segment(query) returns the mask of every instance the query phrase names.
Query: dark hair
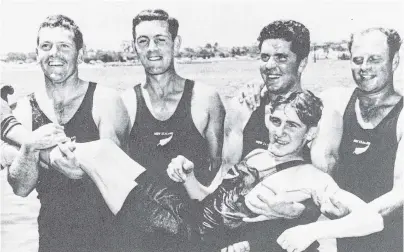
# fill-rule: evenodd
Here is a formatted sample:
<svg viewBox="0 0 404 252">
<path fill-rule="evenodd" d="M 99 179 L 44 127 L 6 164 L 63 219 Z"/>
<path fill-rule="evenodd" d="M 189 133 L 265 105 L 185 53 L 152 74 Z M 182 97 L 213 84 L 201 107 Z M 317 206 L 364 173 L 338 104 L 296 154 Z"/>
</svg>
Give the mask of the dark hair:
<svg viewBox="0 0 404 252">
<path fill-rule="evenodd" d="M 291 42 L 291 51 L 297 55 L 298 62 L 309 55 L 310 49 L 310 33 L 308 29 L 302 24 L 296 21 L 292 20 L 279 20 L 271 23 L 266 26 L 262 29 L 258 38 L 259 44 L 259 48 L 261 51 L 262 44 L 265 40 L 270 39 L 283 39 L 286 41 Z"/>
<path fill-rule="evenodd" d="M 159 9 L 157 9 L 153 10 L 149 9 L 141 12 L 133 19 L 132 34 L 135 41 L 136 38 L 135 29 L 137 25 L 138 25 L 143 21 L 150 21 L 159 20 L 166 21 L 168 24 L 168 29 L 171 35 L 173 40 L 175 39 L 178 33 L 179 24 L 176 18 L 170 17 L 166 11 Z"/>
<path fill-rule="evenodd" d="M 370 28 L 360 32 L 361 35 L 374 31 L 379 31 L 383 33 L 386 37 L 389 50 L 389 56 L 391 60 L 392 60 L 396 52 L 398 52 L 401 46 L 402 41 L 398 32 L 393 29 L 387 29 L 380 27 L 373 27 L 375 28 Z M 352 46 L 354 39 L 355 34 L 351 34 L 350 40 L 348 44 L 348 48 L 351 53 Z"/>
<path fill-rule="evenodd" d="M 301 92 L 292 92 L 288 97 L 278 96 L 275 100 L 271 105 L 271 112 L 281 105 L 291 105 L 295 109 L 296 113 L 301 121 L 308 127 L 317 126 L 322 114 L 323 104 L 320 98 L 316 97 L 311 91 L 306 90 Z"/>
<path fill-rule="evenodd" d="M 39 43 L 39 31 L 43 28 L 48 27 L 53 28 L 57 27 L 61 27 L 72 32 L 73 32 L 74 36 L 73 40 L 74 40 L 77 50 L 79 50 L 84 47 L 83 46 L 83 36 L 80 30 L 80 29 L 73 20 L 63 15 L 51 15 L 46 18 L 44 22 L 42 22 L 39 28 L 38 32 L 37 41 L 37 46 Z"/>
</svg>

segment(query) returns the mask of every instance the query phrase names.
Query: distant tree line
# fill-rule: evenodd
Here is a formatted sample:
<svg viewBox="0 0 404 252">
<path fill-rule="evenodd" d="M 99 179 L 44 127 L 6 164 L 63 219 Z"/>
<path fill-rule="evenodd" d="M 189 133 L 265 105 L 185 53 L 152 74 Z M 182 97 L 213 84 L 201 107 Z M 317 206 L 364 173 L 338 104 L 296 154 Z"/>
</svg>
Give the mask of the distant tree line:
<svg viewBox="0 0 404 252">
<path fill-rule="evenodd" d="M 208 43 L 204 46 L 195 48 L 187 47 L 180 50 L 176 55 L 177 58 L 201 59 L 220 58 L 224 58 L 244 56 L 255 58 L 259 56 L 259 50 L 257 45 L 233 47 L 223 47 L 217 43 Z M 132 43 L 129 41 L 122 41 L 120 51 L 102 50 L 96 50 L 92 49 L 86 50 L 83 58 L 83 62 L 91 64 L 113 62 L 137 62 L 138 58 L 132 47 Z M 0 60 L 8 62 L 27 63 L 31 63 L 36 61 L 36 53 L 34 52 L 27 53 L 15 52 L 10 52 Z M 315 52 L 320 50 L 328 54 L 330 50 L 342 52 L 346 52 L 346 41 L 340 42 L 328 42 L 321 44 L 317 44 L 313 43 L 310 50 Z"/>
</svg>

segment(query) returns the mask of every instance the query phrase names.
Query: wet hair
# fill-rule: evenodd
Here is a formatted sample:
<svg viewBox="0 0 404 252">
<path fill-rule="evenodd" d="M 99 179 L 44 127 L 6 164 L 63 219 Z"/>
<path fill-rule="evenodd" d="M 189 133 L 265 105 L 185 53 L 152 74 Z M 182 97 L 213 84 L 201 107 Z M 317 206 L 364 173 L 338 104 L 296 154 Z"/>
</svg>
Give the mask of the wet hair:
<svg viewBox="0 0 404 252">
<path fill-rule="evenodd" d="M 168 29 L 171 35 L 173 40 L 175 39 L 178 33 L 179 25 L 178 20 L 174 18 L 169 16 L 169 15 L 166 11 L 159 9 L 157 9 L 153 10 L 149 9 L 141 12 L 133 19 L 132 24 L 132 33 L 134 41 L 136 38 L 135 27 L 144 21 L 153 21 L 157 20 L 166 21 L 168 24 Z"/>
<path fill-rule="evenodd" d="M 348 43 L 348 48 L 351 53 L 352 46 L 354 39 L 355 35 L 363 35 L 369 33 L 373 31 L 379 31 L 385 35 L 387 39 L 387 42 L 389 50 L 389 54 L 390 60 L 392 60 L 396 52 L 398 52 L 401 46 L 402 41 L 398 32 L 393 29 L 388 29 L 380 27 L 373 27 L 375 28 L 370 28 L 360 32 L 357 34 L 351 34 L 350 40 Z"/>
<path fill-rule="evenodd" d="M 270 39 L 282 39 L 286 41 L 291 42 L 291 51 L 295 53 L 297 56 L 298 61 L 300 61 L 309 55 L 310 49 L 310 33 L 308 29 L 302 24 L 296 21 L 292 20 L 279 20 L 271 23 L 264 27 L 261 31 L 257 40 L 259 41 L 259 49 L 261 50 L 262 45 L 265 40 Z"/>
<path fill-rule="evenodd" d="M 61 27 L 72 32 L 73 32 L 74 36 L 73 40 L 74 40 L 77 50 L 79 50 L 83 48 L 83 36 L 80 30 L 80 29 L 73 20 L 66 16 L 62 15 L 51 15 L 46 18 L 44 22 L 42 22 L 39 28 L 37 38 L 37 45 L 39 45 L 39 31 L 43 28 L 48 27 L 52 28 Z"/>
<path fill-rule="evenodd" d="M 300 92 L 294 92 L 290 94 L 290 95 L 286 97 L 282 96 L 278 96 L 275 100 L 271 105 L 271 112 L 274 112 L 275 109 L 282 105 L 289 105 L 294 108 L 296 113 L 301 121 L 308 127 L 317 126 L 322 114 L 323 104 L 320 98 L 316 97 L 312 92 L 307 90 Z"/>
</svg>

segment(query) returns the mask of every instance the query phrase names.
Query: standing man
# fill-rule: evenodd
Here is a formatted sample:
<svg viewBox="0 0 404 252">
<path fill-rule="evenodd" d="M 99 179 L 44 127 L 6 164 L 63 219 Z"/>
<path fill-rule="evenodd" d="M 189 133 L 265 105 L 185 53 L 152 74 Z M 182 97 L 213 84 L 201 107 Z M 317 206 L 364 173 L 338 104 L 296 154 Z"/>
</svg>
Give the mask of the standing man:
<svg viewBox="0 0 404 252">
<path fill-rule="evenodd" d="M 195 160 L 197 169 L 196 174 L 203 184 L 208 186 L 219 168 L 223 139 L 223 124 L 225 112 L 218 93 L 213 89 L 205 85 L 183 78 L 177 74 L 174 65 L 174 54 L 180 48 L 181 38 L 177 33 L 179 25 L 177 19 L 170 17 L 164 10 L 146 10 L 138 14 L 133 20 L 133 29 L 134 47 L 145 70 L 146 78 L 144 83 L 135 85 L 133 89 L 126 91 L 123 95 L 123 99 L 128 111 L 132 125 L 129 145 L 131 157 L 145 167 L 152 170 L 165 181 L 172 183 L 165 172 L 172 158 L 181 155 L 186 156 L 191 160 Z"/>
<path fill-rule="evenodd" d="M 181 38 L 178 34 L 179 25 L 177 20 L 164 11 L 159 9 L 142 11 L 133 20 L 133 46 L 144 68 L 146 77 L 145 82 L 136 85 L 131 89 L 126 91 L 122 96 L 130 117 L 131 129 L 129 140 L 129 156 L 144 167 L 163 183 L 167 185 L 184 197 L 189 198 L 182 185 L 174 182 L 167 176 L 166 170 L 171 160 L 179 155 L 183 155 L 195 163 L 195 176 L 205 185 L 209 185 L 220 167 L 223 138 L 223 126 L 225 114 L 224 108 L 218 93 L 212 88 L 182 77 L 177 74 L 174 63 L 174 55 L 179 50 L 181 43 Z M 180 249 L 176 247 L 177 241 L 161 234 L 148 235 L 143 241 L 145 251 L 165 251 L 169 249 L 176 252 Z M 129 249 L 133 245 L 128 244 Z"/>
<path fill-rule="evenodd" d="M 105 238 L 111 227 L 112 215 L 95 185 L 81 169 L 69 145 L 61 143 L 65 137 L 75 137 L 77 142 L 87 142 L 103 138 L 109 138 L 119 145 L 123 145 L 128 126 L 128 121 L 126 111 L 120 97 L 112 90 L 101 87 L 92 82 L 84 81 L 78 77 L 78 64 L 83 52 L 83 37 L 79 28 L 74 21 L 63 15 L 55 15 L 47 18 L 40 26 L 37 39 L 37 58 L 44 74 L 45 82 L 43 86 L 28 96 L 18 101 L 14 114 L 17 119 L 28 129 L 33 131 L 34 139 L 26 139 L 21 145 L 20 151 L 12 165 L 9 164 L 8 179 L 16 195 L 25 197 L 36 188 L 41 205 L 38 218 L 39 240 L 39 251 L 59 252 L 72 251 L 102 251 Z M 51 167 L 44 167 L 39 161 L 39 153 L 42 148 L 50 147 L 58 142 L 58 147 L 51 157 Z"/>
<path fill-rule="evenodd" d="M 352 35 L 349 45 L 351 56 L 351 63 L 352 75 L 358 87 L 352 92 L 346 93 L 340 98 L 340 102 L 333 101 L 331 95 L 327 103 L 333 104 L 343 123 L 341 144 L 339 150 L 340 162 L 334 173 L 336 181 L 340 187 L 356 195 L 376 209 L 384 218 L 384 231 L 362 238 L 342 239 L 337 241 L 338 251 L 403 251 L 403 185 L 404 157 L 400 154 L 404 153 L 404 128 L 403 97 L 394 88 L 394 72 L 399 64 L 399 50 L 402 42 L 398 33 L 391 29 L 371 28 Z"/>
</svg>

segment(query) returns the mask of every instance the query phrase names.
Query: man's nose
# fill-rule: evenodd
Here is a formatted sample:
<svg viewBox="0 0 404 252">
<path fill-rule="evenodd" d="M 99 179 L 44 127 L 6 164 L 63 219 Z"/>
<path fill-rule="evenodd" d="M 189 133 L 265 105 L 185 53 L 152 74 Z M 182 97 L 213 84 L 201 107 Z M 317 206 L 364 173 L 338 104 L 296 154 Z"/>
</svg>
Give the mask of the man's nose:
<svg viewBox="0 0 404 252">
<path fill-rule="evenodd" d="M 59 51 L 59 49 L 57 45 L 52 45 L 51 49 L 49 50 L 49 54 L 52 55 L 56 55 Z"/>
<path fill-rule="evenodd" d="M 149 44 L 148 51 L 153 51 L 157 49 L 157 44 L 155 40 L 151 40 Z"/>
<path fill-rule="evenodd" d="M 265 66 L 267 69 L 271 69 L 277 66 L 277 65 L 273 57 L 270 57 L 266 63 Z"/>
<path fill-rule="evenodd" d="M 278 137 L 283 137 L 285 134 L 285 127 L 282 123 L 281 125 L 275 128 L 275 135 Z"/>
<path fill-rule="evenodd" d="M 362 64 L 360 65 L 360 69 L 363 71 L 365 71 L 369 69 L 370 69 L 371 65 L 366 61 L 368 60 L 364 60 Z"/>
</svg>

